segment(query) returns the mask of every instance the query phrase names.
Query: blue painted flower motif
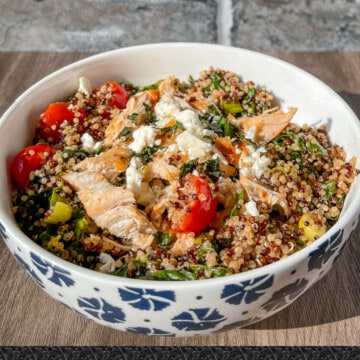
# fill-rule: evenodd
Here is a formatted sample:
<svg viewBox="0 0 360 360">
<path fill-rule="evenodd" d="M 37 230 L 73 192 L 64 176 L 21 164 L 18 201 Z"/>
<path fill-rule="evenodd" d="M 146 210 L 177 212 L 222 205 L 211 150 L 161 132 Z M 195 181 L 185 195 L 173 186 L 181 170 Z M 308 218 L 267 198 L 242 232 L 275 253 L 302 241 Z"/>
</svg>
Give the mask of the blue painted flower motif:
<svg viewBox="0 0 360 360">
<path fill-rule="evenodd" d="M 233 305 L 239 305 L 243 300 L 247 304 L 257 300 L 261 296 L 265 293 L 265 290 L 271 287 L 273 283 L 273 275 L 264 275 L 251 280 L 244 281 L 237 284 L 226 285 L 223 290 L 221 296 L 222 299 L 225 299 L 226 302 Z"/>
<path fill-rule="evenodd" d="M 125 321 L 125 314 L 121 309 L 110 304 L 103 299 L 79 297 L 78 300 L 78 305 L 86 312 L 93 317 L 107 322 L 114 323 L 120 323 Z"/>
<path fill-rule="evenodd" d="M 9 238 L 6 232 L 5 228 L 2 224 L 1 222 L 0 224 L 0 234 L 2 238 L 3 238 L 6 242 Z"/>
<path fill-rule="evenodd" d="M 163 336 L 174 337 L 175 335 L 176 334 L 172 333 L 158 329 L 154 328 L 138 327 L 131 327 L 133 328 L 128 328 L 125 330 L 131 333 L 141 334 L 152 335 L 159 335 Z"/>
<path fill-rule="evenodd" d="M 316 250 L 312 251 L 309 255 L 308 270 L 310 271 L 314 269 L 321 269 L 329 260 L 339 248 L 342 241 L 343 233 L 343 229 L 339 229 L 336 233 L 332 235 L 329 239 L 320 245 Z"/>
<path fill-rule="evenodd" d="M 169 306 L 175 301 L 175 293 L 172 291 L 158 291 L 150 289 L 141 289 L 129 287 L 119 288 L 118 290 L 121 298 L 135 308 L 142 310 L 160 311 Z"/>
<path fill-rule="evenodd" d="M 45 287 L 41 280 L 38 276 L 31 268 L 23 259 L 23 258 L 18 255 L 19 254 L 14 253 L 14 256 L 19 263 L 24 269 L 33 279 L 41 288 L 43 288 Z"/>
<path fill-rule="evenodd" d="M 199 308 L 197 309 L 190 309 L 187 311 L 183 312 L 171 319 L 173 326 L 180 330 L 191 331 L 196 331 L 210 329 L 215 327 L 221 322 L 226 320 L 223 315 L 220 314 L 217 309 L 203 308 Z"/>
<path fill-rule="evenodd" d="M 62 269 L 55 265 L 55 267 L 37 255 L 31 252 L 31 258 L 33 263 L 38 269 L 42 274 L 46 276 L 48 280 L 59 286 L 65 286 L 69 287 L 74 285 L 75 281 L 70 277 L 72 275 L 69 271 Z"/>
<path fill-rule="evenodd" d="M 303 279 L 299 279 L 294 282 L 287 285 L 281 289 L 275 292 L 269 300 L 261 307 L 268 311 L 271 311 L 279 309 L 283 307 L 303 293 L 308 282 L 304 277 Z"/>
</svg>

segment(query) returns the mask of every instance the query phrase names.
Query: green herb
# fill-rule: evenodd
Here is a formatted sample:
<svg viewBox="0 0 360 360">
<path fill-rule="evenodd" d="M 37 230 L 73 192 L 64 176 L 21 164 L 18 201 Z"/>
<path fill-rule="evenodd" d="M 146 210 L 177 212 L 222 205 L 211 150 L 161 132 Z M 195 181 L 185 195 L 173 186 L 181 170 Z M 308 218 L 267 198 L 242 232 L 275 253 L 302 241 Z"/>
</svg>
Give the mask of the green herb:
<svg viewBox="0 0 360 360">
<path fill-rule="evenodd" d="M 177 130 L 183 130 L 184 128 L 183 124 L 180 122 L 176 121 L 175 125 L 168 127 L 161 128 L 160 131 L 165 134 L 165 133 L 169 133 L 168 136 L 168 138 L 170 138 L 175 134 Z"/>
<path fill-rule="evenodd" d="M 331 200 L 332 196 L 335 194 L 336 190 L 336 184 L 335 180 L 330 179 L 330 180 L 325 181 L 326 189 L 325 196 L 327 201 Z"/>
<path fill-rule="evenodd" d="M 306 143 L 306 147 L 309 153 L 313 154 L 313 155 L 321 157 L 327 154 L 327 153 L 326 149 L 322 147 L 322 146 L 314 136 L 310 136 L 308 141 Z"/>
<path fill-rule="evenodd" d="M 79 160 L 83 160 L 84 158 L 88 156 L 87 152 L 83 150 L 79 149 L 74 150 L 70 149 L 64 149 L 63 152 L 64 154 L 68 154 L 72 157 L 78 158 Z M 64 161 L 67 162 L 70 158 L 69 156 L 68 158 L 64 158 Z"/>
<path fill-rule="evenodd" d="M 198 158 L 188 161 L 190 162 L 185 163 L 180 166 L 180 170 L 179 177 L 180 179 L 184 177 L 185 175 L 194 171 L 198 165 Z"/>
<path fill-rule="evenodd" d="M 125 142 L 126 141 L 132 137 L 132 133 L 133 129 L 132 127 L 127 127 L 127 126 L 123 128 L 117 137 L 117 139 L 125 138 Z"/>
<path fill-rule="evenodd" d="M 146 103 L 143 103 L 144 109 L 145 107 L 145 112 L 148 119 L 149 123 L 154 123 L 156 122 L 156 118 L 152 111 L 151 107 Z"/>
<path fill-rule="evenodd" d="M 171 243 L 171 238 L 169 234 L 164 233 L 160 231 L 159 231 L 154 234 L 154 236 L 157 246 L 161 249 L 167 249 L 169 244 Z"/>
<path fill-rule="evenodd" d="M 214 72 L 211 72 L 210 76 L 213 85 L 216 90 L 224 90 L 223 86 L 221 84 L 221 79 L 218 73 Z"/>
<path fill-rule="evenodd" d="M 128 119 L 129 119 L 135 124 L 137 124 L 138 117 L 138 113 L 133 113 L 129 115 L 128 114 Z"/>
<path fill-rule="evenodd" d="M 256 93 L 256 88 L 254 87 L 252 88 L 250 88 L 245 98 L 245 102 L 250 102 Z"/>
<path fill-rule="evenodd" d="M 152 155 L 161 149 L 163 148 L 160 146 L 154 146 L 152 147 L 147 147 L 140 153 L 133 153 L 133 155 L 139 157 L 145 161 L 145 163 L 149 162 L 152 158 Z"/>
<path fill-rule="evenodd" d="M 224 136 L 228 136 L 233 137 L 236 130 L 235 129 L 230 123 L 227 118 L 221 116 L 218 122 L 221 129 L 223 133 L 222 135 Z"/>
<path fill-rule="evenodd" d="M 128 264 L 124 264 L 123 266 L 115 270 L 112 274 L 118 276 L 123 277 L 127 277 L 128 269 Z"/>
<path fill-rule="evenodd" d="M 224 176 L 224 172 L 219 170 L 219 158 L 215 158 L 217 159 L 210 159 L 205 162 L 202 168 L 202 170 L 212 181 L 216 182 L 220 177 Z"/>
</svg>

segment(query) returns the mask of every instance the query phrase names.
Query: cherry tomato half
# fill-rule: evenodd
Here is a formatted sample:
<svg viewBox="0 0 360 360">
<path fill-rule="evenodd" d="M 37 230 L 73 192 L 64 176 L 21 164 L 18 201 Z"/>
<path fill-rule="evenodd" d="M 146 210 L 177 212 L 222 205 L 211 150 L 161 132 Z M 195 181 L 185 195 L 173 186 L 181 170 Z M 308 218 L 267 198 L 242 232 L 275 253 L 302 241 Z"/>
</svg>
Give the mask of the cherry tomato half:
<svg viewBox="0 0 360 360">
<path fill-rule="evenodd" d="M 193 232 L 197 233 L 206 228 L 207 225 L 215 218 L 218 201 L 218 198 L 213 198 L 209 184 L 207 180 L 193 174 L 189 173 L 182 180 L 187 195 L 185 196 L 179 195 L 181 199 L 185 198 L 185 200 L 180 200 L 184 202 L 187 210 L 179 221 L 177 221 L 171 225 L 171 230 L 175 232 Z"/>
<path fill-rule="evenodd" d="M 111 87 L 112 91 L 112 96 L 107 103 L 108 106 L 112 106 L 116 107 L 120 109 L 124 109 L 126 106 L 129 96 L 127 92 L 121 85 L 116 82 L 108 82 L 107 85 Z"/>
<path fill-rule="evenodd" d="M 50 104 L 40 118 L 40 135 L 45 139 L 52 142 L 56 142 L 60 140 L 61 136 L 60 129 L 60 125 L 66 120 L 71 124 L 73 124 L 75 114 L 71 108 L 69 108 L 70 103 L 64 102 L 56 102 Z M 78 133 L 83 133 L 84 131 L 83 123 L 86 117 L 85 111 L 79 110 L 80 115 L 78 119 L 79 119 L 79 123 L 77 129 Z"/>
<path fill-rule="evenodd" d="M 105 109 L 101 116 L 106 118 L 110 116 L 112 108 L 124 109 L 129 99 L 129 95 L 126 90 L 118 83 L 113 81 L 109 81 L 105 83 L 105 84 L 94 90 L 94 94 L 97 96 L 96 101 L 100 104 L 105 105 Z"/>
<path fill-rule="evenodd" d="M 38 144 L 29 146 L 21 150 L 15 157 L 11 165 L 11 169 L 10 169 L 12 177 L 17 187 L 21 189 L 25 189 L 30 183 L 30 173 L 35 170 L 41 168 L 42 166 L 55 151 L 54 148 L 49 145 L 45 144 Z"/>
</svg>

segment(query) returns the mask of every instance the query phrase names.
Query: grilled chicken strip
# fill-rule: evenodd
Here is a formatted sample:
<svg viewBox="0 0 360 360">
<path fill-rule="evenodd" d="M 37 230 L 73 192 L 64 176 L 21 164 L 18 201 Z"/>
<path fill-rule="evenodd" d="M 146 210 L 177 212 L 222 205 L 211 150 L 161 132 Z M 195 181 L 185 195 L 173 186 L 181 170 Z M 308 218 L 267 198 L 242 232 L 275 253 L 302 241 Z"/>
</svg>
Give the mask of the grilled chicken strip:
<svg viewBox="0 0 360 360">
<path fill-rule="evenodd" d="M 80 162 L 73 167 L 73 170 L 78 171 L 93 171 L 104 175 L 109 181 L 113 181 L 117 177 L 120 172 L 125 171 L 128 165 L 131 155 L 130 149 L 118 146 L 107 151 L 102 153 L 98 156 L 86 158 L 86 159 Z"/>
<path fill-rule="evenodd" d="M 289 124 L 298 109 L 290 107 L 289 112 L 285 113 L 281 111 L 277 111 L 272 113 L 265 113 L 255 116 L 250 117 L 246 116 L 238 118 L 232 116 L 228 116 L 230 123 L 238 128 L 242 129 L 246 132 L 250 132 L 253 128 L 255 132 L 253 140 L 257 143 L 268 143 L 281 133 Z"/>
<path fill-rule="evenodd" d="M 123 245 L 128 245 L 133 250 L 148 248 L 152 243 L 154 239 L 153 235 L 157 230 L 147 218 L 145 214 L 138 209 L 135 203 L 135 199 L 132 191 L 123 187 L 117 187 L 109 183 L 103 174 L 92 171 L 84 171 L 82 172 L 67 172 L 63 177 L 77 192 L 79 198 L 88 214 L 101 229 L 108 229 L 110 233 L 118 237 L 124 241 Z"/>
</svg>

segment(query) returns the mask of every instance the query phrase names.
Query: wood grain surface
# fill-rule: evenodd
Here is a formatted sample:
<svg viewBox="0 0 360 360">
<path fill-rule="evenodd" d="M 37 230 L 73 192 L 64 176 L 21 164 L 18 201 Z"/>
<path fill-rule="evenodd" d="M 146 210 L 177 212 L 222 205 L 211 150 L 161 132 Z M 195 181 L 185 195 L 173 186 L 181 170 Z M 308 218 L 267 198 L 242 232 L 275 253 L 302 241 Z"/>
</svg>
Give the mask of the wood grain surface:
<svg viewBox="0 0 360 360">
<path fill-rule="evenodd" d="M 259 323 L 244 329 L 238 329 L 214 335 L 184 338 L 149 337 L 140 335 L 129 334 L 103 327 L 73 312 L 44 293 L 30 278 L 16 262 L 1 239 L 0 244 L 0 272 L 1 276 L 0 295 L 0 346 L 16 345 L 47 346 L 179 346 L 240 346 L 349 345 L 360 345 L 360 226 L 358 226 L 342 256 L 329 273 L 298 300 L 281 312 Z M 302 68 L 321 79 L 341 95 L 360 117 L 360 52 L 326 52 L 322 53 L 302 52 L 270 52 L 271 55 L 281 58 Z M 25 90 L 39 79 L 55 70 L 76 60 L 91 55 L 84 53 L 0 52 L 0 115 Z"/>
</svg>

